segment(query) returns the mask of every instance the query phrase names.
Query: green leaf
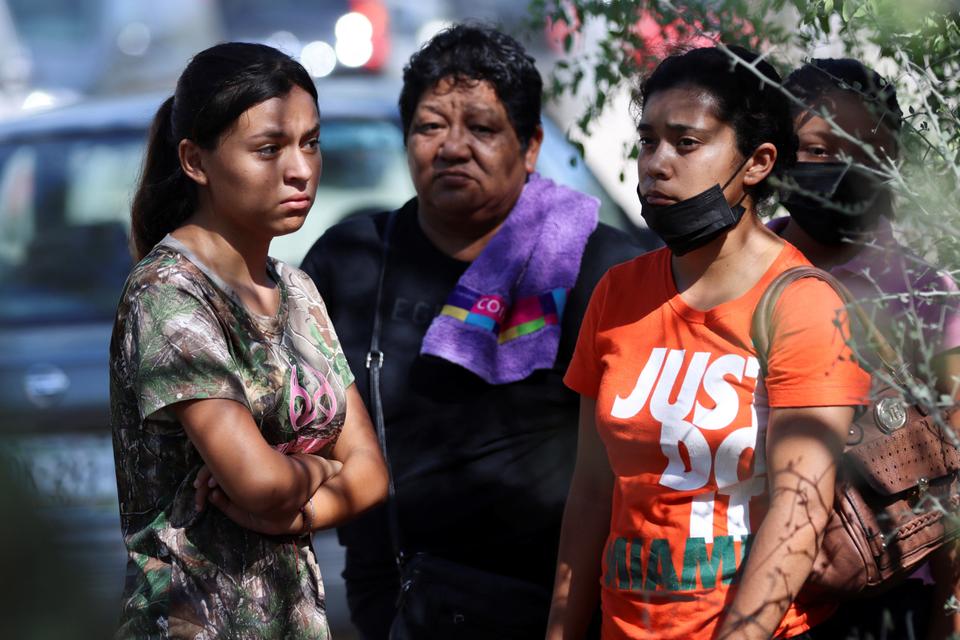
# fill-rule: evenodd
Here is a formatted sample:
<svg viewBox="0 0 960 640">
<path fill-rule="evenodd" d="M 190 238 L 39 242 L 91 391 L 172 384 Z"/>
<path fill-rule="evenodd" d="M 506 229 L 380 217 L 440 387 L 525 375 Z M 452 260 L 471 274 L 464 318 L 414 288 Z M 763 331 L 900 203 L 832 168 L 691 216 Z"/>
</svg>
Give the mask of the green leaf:
<svg viewBox="0 0 960 640">
<path fill-rule="evenodd" d="M 844 0 L 841 6 L 840 14 L 842 19 L 844 23 L 848 23 L 852 18 L 857 8 L 855 0 Z"/>
</svg>

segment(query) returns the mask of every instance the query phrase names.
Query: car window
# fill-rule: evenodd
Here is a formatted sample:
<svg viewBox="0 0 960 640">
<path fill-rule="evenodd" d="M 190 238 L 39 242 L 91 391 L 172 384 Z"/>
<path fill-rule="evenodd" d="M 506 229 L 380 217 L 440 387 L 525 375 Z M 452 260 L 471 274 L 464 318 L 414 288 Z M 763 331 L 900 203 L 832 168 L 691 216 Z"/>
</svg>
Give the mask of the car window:
<svg viewBox="0 0 960 640">
<path fill-rule="evenodd" d="M 29 147 L 15 149 L 9 153 L 0 177 L 0 263 L 21 262 L 25 256 L 25 251 L 34 233 L 35 228 L 34 223 L 34 175 L 36 163 L 36 150 Z"/>
<path fill-rule="evenodd" d="M 112 320 L 122 285 L 132 265 L 128 248 L 130 204 L 142 158 L 144 131 L 132 131 L 0 145 L 0 325 Z M 302 230 L 273 241 L 271 255 L 297 266 L 312 244 L 328 227 L 353 214 L 398 207 L 414 194 L 406 164 L 401 132 L 394 122 L 366 120 L 324 121 L 322 132 L 323 171 L 315 204 Z"/>
<path fill-rule="evenodd" d="M 0 302 L 0 325 L 112 318 L 123 281 L 131 265 L 127 244 L 130 198 L 141 160 L 143 132 L 51 140 L 25 144 L 0 146 Z"/>
</svg>

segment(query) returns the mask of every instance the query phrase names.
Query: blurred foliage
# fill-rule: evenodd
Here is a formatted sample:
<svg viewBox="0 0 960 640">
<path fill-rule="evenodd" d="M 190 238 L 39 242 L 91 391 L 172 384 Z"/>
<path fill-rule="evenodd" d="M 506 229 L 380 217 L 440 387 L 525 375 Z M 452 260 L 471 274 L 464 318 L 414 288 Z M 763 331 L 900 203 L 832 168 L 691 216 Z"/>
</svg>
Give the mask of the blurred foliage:
<svg viewBox="0 0 960 640">
<path fill-rule="evenodd" d="M 783 74 L 791 70 L 783 61 L 801 62 L 814 47 L 828 43 L 841 48 L 843 56 L 857 58 L 880 71 L 895 83 L 905 115 L 902 162 L 888 167 L 885 175 L 900 195 L 900 231 L 905 241 L 925 259 L 955 271 L 960 267 L 960 55 L 960 4 L 955 0 L 920 0 L 908 3 L 897 0 L 691 0 L 680 5 L 666 0 L 532 0 L 530 6 L 533 23 L 545 26 L 549 35 L 565 53 L 546 83 L 547 99 L 571 96 L 584 104 L 570 132 L 574 139 L 589 136 L 593 125 L 618 91 L 635 88 L 644 75 L 661 59 L 675 50 L 717 43 L 742 45 L 764 53 Z M 624 160 L 636 158 L 637 149 L 628 147 Z"/>
</svg>

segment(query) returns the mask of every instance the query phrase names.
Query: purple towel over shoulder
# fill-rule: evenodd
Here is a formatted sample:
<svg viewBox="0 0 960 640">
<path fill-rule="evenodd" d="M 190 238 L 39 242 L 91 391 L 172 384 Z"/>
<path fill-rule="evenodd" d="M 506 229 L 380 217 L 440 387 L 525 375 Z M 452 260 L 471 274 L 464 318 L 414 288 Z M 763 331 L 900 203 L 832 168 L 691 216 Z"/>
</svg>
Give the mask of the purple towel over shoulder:
<svg viewBox="0 0 960 640">
<path fill-rule="evenodd" d="M 440 313 L 432 322 L 423 340 L 421 353 L 439 357 L 468 369 L 491 384 L 504 384 L 524 379 L 535 370 L 552 368 L 558 351 L 563 311 L 568 293 L 576 282 L 587 240 L 598 224 L 599 200 L 560 185 L 535 173 L 530 175 L 516 204 L 499 230 L 461 277 Z"/>
</svg>

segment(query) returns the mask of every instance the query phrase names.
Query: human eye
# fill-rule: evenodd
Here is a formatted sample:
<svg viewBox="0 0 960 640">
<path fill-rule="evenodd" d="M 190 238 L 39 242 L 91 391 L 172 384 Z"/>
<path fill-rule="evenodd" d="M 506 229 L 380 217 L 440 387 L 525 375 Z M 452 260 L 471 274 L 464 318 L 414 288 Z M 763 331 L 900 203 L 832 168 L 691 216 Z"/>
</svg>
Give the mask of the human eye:
<svg viewBox="0 0 960 640">
<path fill-rule="evenodd" d="M 313 137 L 305 142 L 303 146 L 310 151 L 314 151 L 318 150 L 320 146 L 320 142 L 319 137 Z"/>
<path fill-rule="evenodd" d="M 651 136 L 644 135 L 639 137 L 638 143 L 640 147 L 651 147 L 656 144 L 656 140 Z"/>
<path fill-rule="evenodd" d="M 684 150 L 690 150 L 700 145 L 700 141 L 695 138 L 689 137 L 681 137 L 677 142 L 677 148 Z"/>
<path fill-rule="evenodd" d="M 485 123 L 475 123 L 469 126 L 475 132 L 484 135 L 496 132 L 495 128 Z"/>
<path fill-rule="evenodd" d="M 809 144 L 801 144 L 798 153 L 798 160 L 803 161 L 812 161 L 817 162 L 830 161 L 835 159 L 837 154 L 834 150 L 825 145 L 818 143 L 811 143 Z"/>
<path fill-rule="evenodd" d="M 439 121 L 431 120 L 422 120 L 414 124 L 414 131 L 421 133 L 431 133 L 440 129 L 442 125 Z"/>
<path fill-rule="evenodd" d="M 267 144 L 269 145 L 264 145 L 256 149 L 256 153 L 260 156 L 264 158 L 270 158 L 275 157 L 279 153 L 280 147 L 275 144 Z"/>
</svg>

